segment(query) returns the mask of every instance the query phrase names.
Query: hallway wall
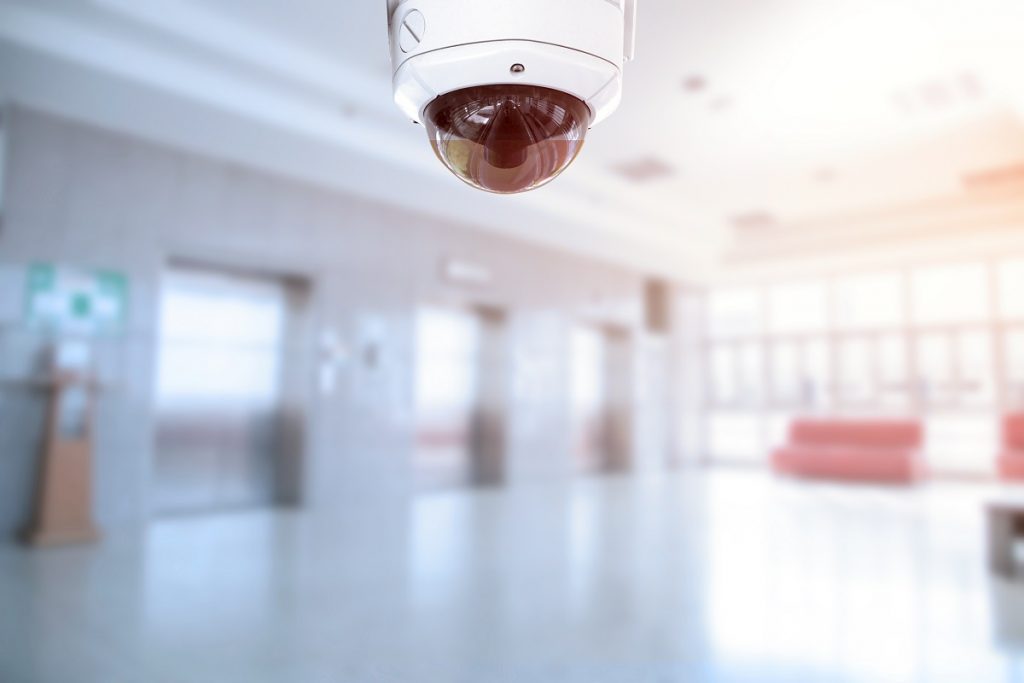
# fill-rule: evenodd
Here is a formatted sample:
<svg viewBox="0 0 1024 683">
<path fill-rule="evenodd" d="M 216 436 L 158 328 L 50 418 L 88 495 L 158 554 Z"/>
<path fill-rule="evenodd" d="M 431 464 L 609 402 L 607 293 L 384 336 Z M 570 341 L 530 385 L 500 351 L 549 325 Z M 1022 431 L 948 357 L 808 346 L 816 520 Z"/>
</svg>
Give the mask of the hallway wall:
<svg viewBox="0 0 1024 683">
<path fill-rule="evenodd" d="M 508 309 L 510 368 L 507 470 L 509 484 L 570 476 L 568 401 L 568 334 L 578 315 L 622 326 L 641 336 L 644 276 L 347 196 L 16 107 L 4 116 L 9 140 L 5 204 L 0 232 L 0 265 L 12 283 L 29 262 L 119 270 L 129 276 L 131 296 L 127 328 L 123 335 L 96 341 L 94 352 L 104 389 L 99 403 L 95 465 L 97 519 L 103 525 L 136 523 L 147 518 L 152 443 L 156 308 L 161 273 L 169 262 L 180 259 L 305 279 L 311 286 L 312 323 L 303 336 L 298 359 L 307 374 L 307 435 L 304 498 L 309 505 L 328 505 L 342 497 L 402 495 L 408 491 L 412 424 L 413 314 L 418 304 L 482 304 Z M 24 328 L 11 310 L 0 314 L 0 531 L 5 535 L 26 521 L 44 416 L 44 396 L 27 384 L 49 339 Z M 318 391 L 319 338 L 330 331 L 351 351 L 351 361 L 339 368 L 333 393 Z M 466 287 L 443 276 L 446 258 L 480 265 L 492 275 L 487 285 Z"/>
</svg>

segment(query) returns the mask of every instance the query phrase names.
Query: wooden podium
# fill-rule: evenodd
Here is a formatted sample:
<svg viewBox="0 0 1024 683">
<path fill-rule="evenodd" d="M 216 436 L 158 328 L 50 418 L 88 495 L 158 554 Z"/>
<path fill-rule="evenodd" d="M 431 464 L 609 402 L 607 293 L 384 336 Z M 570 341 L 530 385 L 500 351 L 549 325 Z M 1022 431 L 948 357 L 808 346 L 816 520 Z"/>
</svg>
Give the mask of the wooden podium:
<svg viewBox="0 0 1024 683">
<path fill-rule="evenodd" d="M 36 546 L 47 546 L 93 542 L 100 537 L 93 520 L 92 501 L 92 462 L 93 412 L 96 384 L 90 377 L 78 373 L 57 372 L 52 379 L 43 383 L 50 396 L 45 439 L 39 470 L 33 518 L 24 536 L 26 543 Z"/>
</svg>

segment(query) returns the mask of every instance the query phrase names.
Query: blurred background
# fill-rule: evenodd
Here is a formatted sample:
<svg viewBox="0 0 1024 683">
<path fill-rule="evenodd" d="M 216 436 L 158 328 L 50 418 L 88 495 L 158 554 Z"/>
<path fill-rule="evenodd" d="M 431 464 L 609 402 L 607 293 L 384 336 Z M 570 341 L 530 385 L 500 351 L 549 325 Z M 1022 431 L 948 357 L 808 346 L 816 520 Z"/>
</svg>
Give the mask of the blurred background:
<svg viewBox="0 0 1024 683">
<path fill-rule="evenodd" d="M 437 162 L 422 129 L 406 121 L 392 103 L 384 0 L 0 0 L 0 681 L 616 682 L 655 681 L 1024 681 L 1024 4 L 1017 0 L 788 0 L 642 0 L 637 60 L 627 65 L 621 111 L 591 132 L 579 161 L 550 186 L 524 196 L 496 197 L 465 187 Z"/>
</svg>

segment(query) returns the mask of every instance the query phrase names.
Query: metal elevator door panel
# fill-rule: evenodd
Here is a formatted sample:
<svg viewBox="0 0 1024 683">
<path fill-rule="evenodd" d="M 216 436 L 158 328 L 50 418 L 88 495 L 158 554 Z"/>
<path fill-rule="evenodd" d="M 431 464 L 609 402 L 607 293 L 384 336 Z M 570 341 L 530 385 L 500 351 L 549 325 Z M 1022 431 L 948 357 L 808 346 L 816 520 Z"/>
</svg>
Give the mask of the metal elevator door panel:
<svg viewBox="0 0 1024 683">
<path fill-rule="evenodd" d="M 596 327 L 580 325 L 573 330 L 570 343 L 571 355 L 571 414 L 573 439 L 572 446 L 575 468 L 578 472 L 587 473 L 603 471 L 607 466 L 607 436 L 606 413 L 607 405 L 606 366 L 607 346 L 604 334 Z"/>
<path fill-rule="evenodd" d="M 274 504 L 277 460 L 282 455 L 282 418 L 281 384 L 288 302 L 287 284 L 274 279 L 183 267 L 166 271 L 161 295 L 157 381 L 157 416 L 154 473 L 155 481 L 155 508 L 158 513 L 179 513 Z"/>
<path fill-rule="evenodd" d="M 602 326 L 579 324 L 572 332 L 570 343 L 570 369 L 571 373 L 570 402 L 572 426 L 572 449 L 576 472 L 581 473 L 623 472 L 632 466 L 633 448 L 633 426 L 631 416 L 633 400 L 632 340 L 625 330 Z"/>
<path fill-rule="evenodd" d="M 418 311 L 416 323 L 416 406 L 417 422 L 414 467 L 417 489 L 431 489 L 470 486 L 473 476 L 473 446 L 472 441 L 473 417 L 478 398 L 478 379 L 481 336 L 480 322 L 471 312 L 455 309 L 425 308 Z"/>
<path fill-rule="evenodd" d="M 416 325 L 416 408 L 417 422 L 413 469 L 417 487 L 424 490 L 480 485 L 499 485 L 504 479 L 505 318 L 502 312 L 490 309 L 425 308 L 418 311 Z"/>
</svg>

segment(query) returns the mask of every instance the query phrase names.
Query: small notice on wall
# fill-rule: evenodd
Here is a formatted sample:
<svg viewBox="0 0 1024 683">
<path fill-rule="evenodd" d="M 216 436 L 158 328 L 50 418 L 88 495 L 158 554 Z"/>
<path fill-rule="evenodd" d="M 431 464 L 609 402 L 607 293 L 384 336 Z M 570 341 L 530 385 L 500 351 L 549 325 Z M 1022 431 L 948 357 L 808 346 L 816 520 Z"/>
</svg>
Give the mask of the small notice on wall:
<svg viewBox="0 0 1024 683">
<path fill-rule="evenodd" d="M 96 271 L 45 264 L 29 266 L 26 285 L 26 320 L 31 328 L 70 334 L 108 334 L 120 332 L 123 328 L 127 313 L 128 291 L 127 280 L 123 274 L 109 271 Z"/>
</svg>

